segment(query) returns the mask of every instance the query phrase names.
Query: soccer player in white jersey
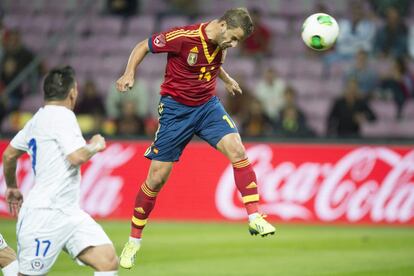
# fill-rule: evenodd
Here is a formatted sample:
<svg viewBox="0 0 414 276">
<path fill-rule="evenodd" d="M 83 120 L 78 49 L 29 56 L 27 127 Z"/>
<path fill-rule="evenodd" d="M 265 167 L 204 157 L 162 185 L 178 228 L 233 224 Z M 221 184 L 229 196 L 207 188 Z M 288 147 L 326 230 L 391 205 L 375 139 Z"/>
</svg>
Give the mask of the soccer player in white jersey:
<svg viewBox="0 0 414 276">
<path fill-rule="evenodd" d="M 49 72 L 44 81 L 44 96 L 45 104 L 12 140 L 3 155 L 4 171 L 7 186 L 6 197 L 13 215 L 18 215 L 17 227 L 18 257 L 20 275 L 46 275 L 62 250 L 68 253 L 81 264 L 90 265 L 95 271 L 95 275 L 107 276 L 117 275 L 118 263 L 117 257 L 112 243 L 101 227 L 87 214 L 80 207 L 80 166 L 97 153 L 105 148 L 105 141 L 102 136 L 96 135 L 86 144 L 73 111 L 78 94 L 77 85 L 73 69 L 69 67 L 55 68 Z M 24 201 L 16 182 L 16 166 L 18 158 L 25 152 L 29 152 L 33 171 L 35 175 L 35 184 Z"/>
<path fill-rule="evenodd" d="M 16 254 L 13 249 L 8 246 L 5 240 L 1 234 L 0 235 L 0 268 L 4 276 L 17 276 L 18 274 L 18 263 L 16 259 Z"/>
</svg>

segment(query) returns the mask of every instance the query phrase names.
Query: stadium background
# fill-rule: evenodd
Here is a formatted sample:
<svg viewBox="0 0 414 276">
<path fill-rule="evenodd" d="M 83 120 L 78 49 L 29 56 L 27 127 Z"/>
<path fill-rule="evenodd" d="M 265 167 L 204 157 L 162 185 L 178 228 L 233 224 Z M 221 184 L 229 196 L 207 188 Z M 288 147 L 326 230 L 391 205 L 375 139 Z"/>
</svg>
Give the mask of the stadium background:
<svg viewBox="0 0 414 276">
<path fill-rule="evenodd" d="M 258 34 L 239 49 L 229 49 L 224 68 L 241 83 L 244 95 L 236 98 L 229 97 L 219 80 L 217 92 L 240 129 L 259 177 L 264 208 L 279 229 L 278 237 L 259 241 L 250 239 L 241 218 L 240 202 L 227 169 L 226 160 L 207 145 L 196 141 L 188 147 L 161 196 L 147 231 L 142 261 L 135 272 L 150 275 L 390 275 L 409 275 L 413 273 L 414 241 L 414 186 L 413 182 L 414 94 L 413 76 L 414 36 L 413 8 L 409 1 L 314 1 L 290 0 L 227 1 L 143 0 L 139 1 L 21 0 L 1 0 L 0 89 L 0 153 L 4 150 L 8 140 L 42 104 L 41 81 L 45 72 L 55 65 L 70 64 L 76 69 L 81 96 L 77 111 L 79 122 L 86 136 L 99 131 L 112 140 L 108 150 L 83 168 L 82 207 L 98 218 L 107 218 L 102 222 L 119 251 L 127 235 L 129 212 L 137 185 L 144 177 L 149 163 L 141 156 L 156 131 L 156 107 L 166 59 L 164 55 L 148 55 L 137 72 L 137 88 L 121 98 L 112 87 L 123 70 L 129 54 L 135 44 L 155 32 L 173 27 L 217 18 L 228 8 L 245 6 L 258 15 Z M 357 33 L 343 34 L 333 51 L 322 53 L 307 50 L 300 38 L 301 24 L 308 14 L 322 11 L 329 13 L 339 21 L 341 30 L 346 30 L 352 17 L 362 17 Z M 0 180 L 0 231 L 14 245 L 14 221 L 8 217 L 4 198 L 5 186 L 2 174 Z M 367 108 L 348 116 L 332 110 L 334 106 L 341 111 L 345 102 L 336 99 L 350 93 Z M 77 267 L 64 258 L 59 260 L 51 275 L 86 275 L 87 269 Z M 19 180 L 26 193 L 34 181 L 26 156 L 19 165 Z M 387 15 L 399 24 L 392 40 L 384 38 Z M 338 131 L 338 120 L 345 124 L 358 121 L 347 133 Z M 396 7 L 400 18 L 388 10 L 388 6 Z"/>
</svg>

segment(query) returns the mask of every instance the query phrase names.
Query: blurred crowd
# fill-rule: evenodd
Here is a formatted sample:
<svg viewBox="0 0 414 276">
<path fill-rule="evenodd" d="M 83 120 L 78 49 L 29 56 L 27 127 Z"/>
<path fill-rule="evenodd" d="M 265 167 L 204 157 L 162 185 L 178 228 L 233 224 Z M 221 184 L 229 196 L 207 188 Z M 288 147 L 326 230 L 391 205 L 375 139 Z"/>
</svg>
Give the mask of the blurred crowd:
<svg viewBox="0 0 414 276">
<path fill-rule="evenodd" d="M 370 107 L 372 100 L 392 102 L 395 106 L 394 122 L 404 120 L 406 103 L 414 98 L 414 75 L 411 68 L 414 54 L 414 26 L 410 25 L 409 17 L 411 9 L 411 1 L 407 0 L 362 0 L 360 1 L 348 1 L 347 12 L 337 19 L 340 27 L 340 34 L 334 48 L 327 52 L 321 53 L 310 50 L 306 51 L 304 59 L 320 59 L 323 66 L 319 81 L 323 82 L 334 76 L 338 77 L 337 71 L 340 64 L 350 64 L 340 69 L 341 91 L 332 93 L 338 96 L 329 103 L 328 111 L 324 119 L 325 129 L 324 136 L 361 138 L 361 127 L 378 119 L 381 115 Z M 219 91 L 219 95 L 244 137 L 317 137 L 322 135 L 308 124 L 307 112 L 302 109 L 307 104 L 298 104 L 298 97 L 301 93 L 279 69 L 265 61 L 271 58 L 279 58 L 273 50 L 280 41 L 272 26 L 264 22 L 261 10 L 253 7 L 250 11 L 255 25 L 255 31 L 241 46 L 237 53 L 239 57 L 252 59 L 256 67 L 254 82 L 247 82 L 243 75 L 233 75 L 243 90 L 243 96 L 232 96 Z M 80 96 L 76 109 L 82 129 L 88 133 L 102 132 L 108 135 L 142 136 L 152 138 L 157 129 L 156 101 L 146 83 L 138 77 L 136 84 L 132 90 L 124 94 L 117 92 L 114 84 L 105 91 L 99 91 L 94 76 L 90 75 L 79 84 Z M 10 91 L 6 89 L 26 66 L 32 62 L 37 53 L 26 46 L 19 30 L 10 28 L 0 20 L 0 119 L 1 133 L 17 131 L 23 122 L 30 117 L 21 105 L 24 98 L 36 93 L 41 93 L 39 89 L 42 77 L 47 69 L 47 62 L 43 62 L 32 71 L 25 82 Z M 129 17 L 146 13 L 139 1 L 129 0 L 107 0 L 103 13 L 123 17 L 126 22 Z M 202 15 L 197 6 L 198 1 L 184 0 L 168 1 L 168 15 L 175 14 L 188 17 L 192 22 L 198 22 Z M 326 12 L 335 16 L 335 11 L 321 2 L 317 2 L 312 11 Z M 160 13 L 153 16 L 161 18 L 167 15 Z M 390 66 L 376 66 L 372 64 L 386 64 Z M 163 80 L 160 74 L 159 84 Z M 123 61 L 127 63 L 127 55 Z M 119 77 L 114 75 L 113 80 Z"/>
</svg>

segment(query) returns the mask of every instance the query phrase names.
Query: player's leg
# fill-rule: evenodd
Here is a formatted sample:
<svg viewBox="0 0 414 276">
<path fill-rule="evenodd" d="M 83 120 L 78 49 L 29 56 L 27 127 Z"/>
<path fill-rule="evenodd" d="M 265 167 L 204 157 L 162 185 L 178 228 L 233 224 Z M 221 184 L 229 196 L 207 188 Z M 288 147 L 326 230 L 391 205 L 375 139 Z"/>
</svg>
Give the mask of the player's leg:
<svg viewBox="0 0 414 276">
<path fill-rule="evenodd" d="M 246 153 L 236 126 L 217 98 L 213 97 L 205 107 L 205 112 L 195 133 L 225 155 L 233 165 L 234 175 L 236 185 L 241 195 L 249 217 L 250 222 L 250 228 L 252 228 L 251 224 L 258 221 L 264 224 L 264 227 L 260 226 L 254 227 L 262 229 L 265 228 L 264 231 L 259 231 L 259 234 L 266 235 L 275 231 L 274 227 L 267 223 L 258 212 L 258 205 L 259 197 L 257 187 L 257 182 L 255 173 L 247 158 Z M 250 230 L 252 234 L 257 234 L 257 231 Z"/>
<path fill-rule="evenodd" d="M 67 215 L 58 210 L 44 209 L 32 209 L 22 208 L 19 213 L 17 225 L 17 230 L 18 250 L 17 255 L 20 275 L 46 275 L 52 267 L 61 252 L 68 237 L 75 226 L 70 223 Z"/>
<path fill-rule="evenodd" d="M 245 149 L 243 145 L 239 133 L 232 133 L 224 136 L 217 145 L 217 149 L 227 157 L 233 165 L 233 168 L 235 183 L 242 196 L 242 200 L 245 206 L 249 219 L 249 230 L 252 235 L 258 235 L 265 236 L 269 234 L 274 234 L 275 228 L 265 220 L 263 216 L 259 214 L 258 207 L 259 196 L 258 192 L 256 175 L 246 155 Z"/>
<path fill-rule="evenodd" d="M 16 259 L 16 254 L 14 250 L 8 246 L 1 234 L 0 235 L 0 267 L 4 276 L 16 276 L 18 273 L 18 263 Z"/>
<path fill-rule="evenodd" d="M 95 271 L 95 275 L 118 275 L 118 259 L 114 248 L 111 241 L 100 225 L 91 218 L 88 214 L 81 210 L 78 210 L 77 213 L 72 213 L 70 219 L 76 227 L 69 237 L 65 245 L 65 251 L 81 265 L 85 264 L 91 266 Z"/>
<path fill-rule="evenodd" d="M 0 250 L 0 267 L 4 276 L 16 276 L 18 273 L 18 264 L 15 251 L 11 248 L 7 246 L 6 248 Z"/>
<path fill-rule="evenodd" d="M 137 194 L 135 202 L 133 216 L 131 222 L 131 233 L 128 241 L 125 245 L 120 257 L 120 266 L 124 268 L 130 268 L 134 265 L 136 252 L 140 249 L 141 243 L 142 232 L 147 222 L 149 216 L 155 205 L 158 193 L 166 182 L 167 181 L 173 166 L 173 162 L 165 162 L 154 160 L 152 160 L 151 163 L 147 178 L 141 186 L 139 191 Z"/>
<path fill-rule="evenodd" d="M 226 134 L 217 145 L 217 149 L 225 155 L 233 165 L 233 168 L 235 183 L 238 189 L 242 196 L 242 200 L 245 206 L 248 215 L 253 215 L 258 213 L 258 207 L 259 195 L 258 193 L 256 176 L 250 164 L 246 155 L 245 149 L 241 141 L 240 135 L 238 133 Z"/>
<path fill-rule="evenodd" d="M 167 181 L 173 166 L 173 162 L 177 161 L 185 147 L 194 135 L 194 127 L 193 120 L 194 108 L 183 105 L 175 101 L 170 97 L 162 97 L 160 103 L 158 111 L 160 116 L 159 121 L 159 127 L 154 142 L 148 149 L 145 154 L 146 157 L 152 160 L 146 180 L 141 185 L 136 197 L 131 224 L 131 231 L 129 240 L 125 245 L 120 257 L 120 266 L 124 268 L 131 268 L 134 264 L 136 254 L 140 247 L 141 243 L 142 232 L 147 222 L 149 216 L 154 207 L 158 193 Z"/>
<path fill-rule="evenodd" d="M 166 182 L 167 181 L 173 166 L 173 162 L 167 162 L 152 160 L 151 163 L 146 180 L 144 182 L 141 186 L 136 196 L 133 215 L 131 223 L 131 237 L 133 238 L 140 239 L 148 218 L 155 205 L 158 193 Z"/>
<path fill-rule="evenodd" d="M 248 216 L 258 214 L 258 206 L 259 196 L 257 186 L 257 181 L 255 173 L 252 168 L 250 164 L 246 155 L 245 149 L 241 141 L 240 135 L 238 133 L 226 134 L 217 145 L 217 149 L 225 155 L 233 165 L 233 169 L 235 181 L 237 187 L 242 196 L 242 200 L 246 208 Z"/>
<path fill-rule="evenodd" d="M 118 275 L 118 260 L 116 255 L 115 250 L 112 244 L 107 244 L 103 245 L 89 247 L 85 249 L 79 254 L 77 258 L 83 263 L 92 267 L 95 271 L 94 276 L 111 276 Z"/>
</svg>

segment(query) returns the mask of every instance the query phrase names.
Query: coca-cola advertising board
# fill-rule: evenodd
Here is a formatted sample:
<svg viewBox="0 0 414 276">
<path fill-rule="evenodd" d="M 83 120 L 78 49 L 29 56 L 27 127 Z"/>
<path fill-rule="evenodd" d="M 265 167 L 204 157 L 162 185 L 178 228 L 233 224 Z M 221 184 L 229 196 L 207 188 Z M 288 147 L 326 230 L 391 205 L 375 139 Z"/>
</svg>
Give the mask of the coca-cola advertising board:
<svg viewBox="0 0 414 276">
<path fill-rule="evenodd" d="M 317 223 L 358 223 L 414 225 L 414 146 L 406 146 L 327 144 L 302 144 L 246 143 L 247 154 L 257 175 L 261 200 L 261 211 L 267 214 L 271 220 Z M 203 142 L 193 142 L 188 145 L 179 161 L 175 165 L 169 180 L 158 196 L 156 207 L 150 219 L 193 220 L 245 220 L 246 214 L 234 183 L 232 167 L 224 156 Z M 82 167 L 81 204 L 84 209 L 95 217 L 113 219 L 130 219 L 136 193 L 146 176 L 150 161 L 142 156 L 149 145 L 150 141 L 113 141 L 107 144 L 107 148 Z M 23 194 L 27 194 L 34 183 L 34 178 L 29 157 L 26 155 L 19 161 L 17 170 L 18 180 Z M 0 216 L 8 216 L 7 206 L 4 196 L 6 187 L 3 174 L 0 174 Z M 7 141 L 0 141 L 0 154 L 7 147 Z M 4 166 L 0 163 L 1 172 Z"/>
</svg>

